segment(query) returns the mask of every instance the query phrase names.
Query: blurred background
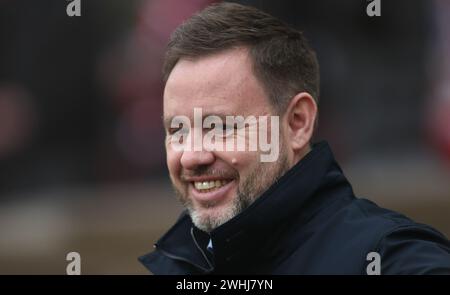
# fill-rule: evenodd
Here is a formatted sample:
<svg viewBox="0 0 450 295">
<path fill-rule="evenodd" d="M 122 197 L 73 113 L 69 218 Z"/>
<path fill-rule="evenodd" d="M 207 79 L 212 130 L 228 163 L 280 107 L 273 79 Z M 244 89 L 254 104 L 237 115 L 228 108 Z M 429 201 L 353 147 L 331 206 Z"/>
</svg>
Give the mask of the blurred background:
<svg viewBox="0 0 450 295">
<path fill-rule="evenodd" d="M 163 86 L 160 73 L 165 46 L 173 29 L 192 14 L 212 2 L 208 0 L 81 0 L 81 16 L 68 17 L 66 8 L 70 0 L 1 0 L 0 5 L 0 274 L 66 274 L 66 253 L 74 251 L 81 253 L 81 274 L 147 274 L 136 258 L 152 250 L 152 245 L 175 221 L 181 209 L 172 192 L 166 171 L 161 119 Z M 405 214 L 420 222 L 428 223 L 450 237 L 450 2 L 445 0 L 421 1 L 381 0 L 381 17 L 367 17 L 365 0 L 334 1 L 330 0 L 235 1 L 256 6 L 303 30 L 317 52 L 321 68 L 320 120 L 316 139 L 327 139 L 358 195 Z"/>
</svg>

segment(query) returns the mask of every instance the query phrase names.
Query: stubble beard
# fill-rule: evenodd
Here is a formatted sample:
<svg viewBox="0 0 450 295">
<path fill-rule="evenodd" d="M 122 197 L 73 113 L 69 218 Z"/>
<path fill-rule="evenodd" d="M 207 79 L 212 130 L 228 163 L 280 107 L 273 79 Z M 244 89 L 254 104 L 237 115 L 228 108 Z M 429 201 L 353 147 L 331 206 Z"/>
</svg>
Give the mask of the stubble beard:
<svg viewBox="0 0 450 295">
<path fill-rule="evenodd" d="M 288 161 L 287 154 L 281 149 L 278 161 L 271 163 L 260 163 L 249 175 L 246 179 L 241 182 L 239 178 L 239 183 L 236 196 L 230 202 L 222 211 L 211 214 L 207 212 L 202 212 L 206 209 L 200 208 L 196 208 L 188 195 L 187 189 L 183 192 L 172 182 L 173 187 L 176 193 L 178 199 L 188 212 L 194 225 L 201 230 L 206 232 L 210 232 L 233 218 L 245 210 L 261 195 L 282 176 L 288 171 L 290 167 Z M 216 204 L 208 204 L 207 207 L 212 207 Z"/>
</svg>

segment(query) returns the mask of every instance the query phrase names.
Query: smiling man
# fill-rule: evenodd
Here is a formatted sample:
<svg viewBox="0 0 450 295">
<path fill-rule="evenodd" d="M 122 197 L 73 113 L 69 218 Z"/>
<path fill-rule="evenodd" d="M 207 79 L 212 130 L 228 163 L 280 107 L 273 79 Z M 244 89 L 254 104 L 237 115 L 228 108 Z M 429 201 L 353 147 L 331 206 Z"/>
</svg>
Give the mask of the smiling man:
<svg viewBox="0 0 450 295">
<path fill-rule="evenodd" d="M 326 142 L 310 144 L 316 120 L 319 89 L 319 70 L 315 54 L 301 33 L 269 15 L 253 8 L 231 3 L 222 3 L 210 6 L 192 17 L 174 31 L 168 47 L 163 71 L 166 84 L 164 94 L 164 118 L 166 133 L 167 163 L 172 184 L 179 199 L 186 209 L 174 226 L 156 243 L 154 252 L 140 258 L 141 262 L 154 274 L 329 274 L 397 274 L 450 273 L 450 244 L 444 236 L 430 227 L 418 224 L 399 214 L 379 207 L 369 201 L 356 198 L 350 185 L 336 162 Z M 260 144 L 266 141 L 277 150 L 274 157 L 262 162 L 264 152 Z M 229 122 L 228 117 L 241 119 Z"/>
<path fill-rule="evenodd" d="M 173 142 L 171 137 L 175 131 L 167 125 L 167 161 L 172 182 L 183 205 L 187 208 L 196 227 L 208 233 L 232 218 L 246 208 L 273 183 L 290 168 L 290 166 L 309 150 L 308 140 L 311 135 L 316 107 L 314 101 L 308 93 L 302 93 L 295 100 L 297 105 L 291 110 L 299 113 L 298 122 L 292 122 L 299 126 L 307 124 L 293 131 L 301 134 L 295 138 L 296 149 L 289 152 L 283 150 L 276 161 L 262 163 L 258 151 L 240 151 L 236 148 L 220 151 L 196 150 L 188 145 L 183 151 L 174 151 L 172 147 Z M 252 65 L 247 48 L 238 47 L 198 59 L 184 59 L 179 61 L 171 72 L 165 88 L 164 111 L 164 118 L 172 118 L 178 115 L 190 116 L 189 110 L 201 107 L 203 114 L 212 114 L 220 118 L 235 114 L 243 117 L 272 115 L 274 111 L 264 90 L 252 72 Z M 234 125 L 229 135 L 223 138 L 224 144 L 233 139 L 237 142 L 238 131 Z M 244 137 L 250 142 L 250 132 L 245 132 Z M 200 131 L 204 129 L 202 124 L 194 127 Z M 299 118 L 304 109 L 307 117 Z M 243 125 L 241 129 L 250 129 L 251 126 Z"/>
</svg>

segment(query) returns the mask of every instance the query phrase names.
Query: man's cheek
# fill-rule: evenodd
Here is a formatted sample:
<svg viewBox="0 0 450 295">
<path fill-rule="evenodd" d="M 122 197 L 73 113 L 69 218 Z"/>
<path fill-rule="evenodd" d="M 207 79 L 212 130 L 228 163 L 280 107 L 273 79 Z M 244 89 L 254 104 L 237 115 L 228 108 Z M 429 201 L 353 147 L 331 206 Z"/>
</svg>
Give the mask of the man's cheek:
<svg viewBox="0 0 450 295">
<path fill-rule="evenodd" d="M 249 173 L 253 169 L 259 164 L 259 152 L 226 152 L 220 153 L 216 152 L 217 156 L 225 160 L 231 167 L 237 171 L 238 175 L 238 179 L 236 179 L 236 184 L 241 183 L 246 177 Z"/>
<path fill-rule="evenodd" d="M 230 155 L 230 161 L 229 161 L 234 168 L 234 169 L 238 170 L 239 174 L 243 173 L 254 165 L 258 163 L 259 155 L 259 153 L 255 151 L 256 152 L 237 152 L 232 154 L 234 155 Z"/>
</svg>

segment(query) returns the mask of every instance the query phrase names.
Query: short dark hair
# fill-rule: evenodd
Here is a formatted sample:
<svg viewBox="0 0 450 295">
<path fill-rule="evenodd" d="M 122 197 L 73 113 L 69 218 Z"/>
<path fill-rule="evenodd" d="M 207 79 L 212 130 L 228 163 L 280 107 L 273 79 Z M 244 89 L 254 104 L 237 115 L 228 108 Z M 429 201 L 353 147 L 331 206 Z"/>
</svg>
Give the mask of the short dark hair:
<svg viewBox="0 0 450 295">
<path fill-rule="evenodd" d="M 276 111 L 283 112 L 292 97 L 299 92 L 306 91 L 318 102 L 319 90 L 319 67 L 316 55 L 301 32 L 289 26 L 280 20 L 255 8 L 234 3 L 222 2 L 223 3 L 212 4 L 196 14 L 182 24 L 172 33 L 166 53 L 163 69 L 163 77 L 165 82 L 178 61 L 183 58 L 197 58 L 241 46 L 248 48 L 253 65 L 253 72 L 268 94 L 269 99 Z"/>
</svg>

